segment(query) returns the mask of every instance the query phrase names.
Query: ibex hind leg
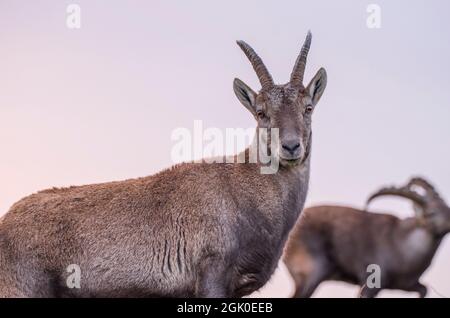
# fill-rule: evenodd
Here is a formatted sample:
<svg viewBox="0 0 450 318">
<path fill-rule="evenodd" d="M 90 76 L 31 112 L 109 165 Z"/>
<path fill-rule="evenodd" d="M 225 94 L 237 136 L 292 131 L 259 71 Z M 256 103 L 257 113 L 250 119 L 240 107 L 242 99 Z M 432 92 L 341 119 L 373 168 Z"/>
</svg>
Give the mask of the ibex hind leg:
<svg viewBox="0 0 450 318">
<path fill-rule="evenodd" d="M 12 298 L 45 297 L 43 298 L 55 297 L 54 289 L 51 285 L 51 279 L 45 275 L 39 275 L 38 280 L 32 273 L 24 273 L 19 275 L 20 272 L 14 270 L 10 271 L 3 267 L 0 270 L 0 298 Z"/>
<path fill-rule="evenodd" d="M 21 289 L 18 286 L 17 278 L 15 272 L 14 264 L 11 263 L 11 256 L 9 252 L 10 251 L 6 243 L 4 238 L 0 232 L 0 298 L 22 298 L 27 296 L 25 292 Z"/>
<path fill-rule="evenodd" d="M 0 279 L 0 298 L 28 298 L 29 296 L 22 290 L 9 283 L 5 282 L 4 280 Z"/>
<path fill-rule="evenodd" d="M 20 285 L 14 268 L 6 259 L 5 252 L 0 249 L 0 298 L 23 298 L 28 297 L 27 293 L 18 285 Z"/>
<path fill-rule="evenodd" d="M 50 275 L 34 264 L 28 259 L 22 260 L 4 244 L 0 243 L 0 298 L 15 298 L 38 297 L 54 297 L 54 289 L 52 285 L 53 280 L 52 280 Z"/>
</svg>

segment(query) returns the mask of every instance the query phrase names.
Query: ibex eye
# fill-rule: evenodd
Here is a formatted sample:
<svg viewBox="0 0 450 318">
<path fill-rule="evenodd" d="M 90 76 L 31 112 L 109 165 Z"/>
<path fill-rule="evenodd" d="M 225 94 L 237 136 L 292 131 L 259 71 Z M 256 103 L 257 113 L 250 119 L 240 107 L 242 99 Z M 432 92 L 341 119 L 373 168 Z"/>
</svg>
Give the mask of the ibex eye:
<svg viewBox="0 0 450 318">
<path fill-rule="evenodd" d="M 314 110 L 313 109 L 312 105 L 308 105 L 307 107 L 306 105 L 305 112 L 306 113 L 310 113 Z"/>
<path fill-rule="evenodd" d="M 257 111 L 257 113 L 256 114 L 259 119 L 264 119 L 265 117 L 265 115 L 263 111 Z"/>
</svg>

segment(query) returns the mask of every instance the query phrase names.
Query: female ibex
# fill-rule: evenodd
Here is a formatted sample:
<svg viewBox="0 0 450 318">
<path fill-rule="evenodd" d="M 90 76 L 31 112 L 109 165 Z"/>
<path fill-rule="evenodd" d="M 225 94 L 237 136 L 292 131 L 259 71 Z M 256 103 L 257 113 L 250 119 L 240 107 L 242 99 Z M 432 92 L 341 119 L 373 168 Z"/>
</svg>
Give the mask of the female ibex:
<svg viewBox="0 0 450 318">
<path fill-rule="evenodd" d="M 421 297 L 425 297 L 428 289 L 418 281 L 422 274 L 428 268 L 437 249 L 444 235 L 450 231 L 450 209 L 432 186 L 422 178 L 412 178 L 406 186 L 398 188 L 394 187 L 384 188 L 371 195 L 367 203 L 382 195 L 395 195 L 413 200 L 418 216 L 402 220 L 391 215 L 370 213 L 348 207 L 332 206 L 322 206 L 306 208 L 290 236 L 285 250 L 284 261 L 296 283 L 295 297 L 309 297 L 321 282 L 327 280 L 338 280 L 362 286 L 360 297 L 375 297 L 381 289 L 398 289 L 418 292 Z M 380 288 L 370 288 L 365 282 L 372 272 L 367 270 L 370 264 L 378 265 L 380 270 Z M 420 188 L 423 193 L 419 194 L 413 188 Z"/>
<path fill-rule="evenodd" d="M 149 177 L 124 181 L 43 191 L 25 198 L 14 205 L 0 223 L 0 296 L 40 296 L 44 297 L 77 296 L 151 296 L 238 297 L 251 293 L 265 284 L 275 269 L 288 235 L 304 205 L 308 185 L 311 150 L 311 115 L 325 88 L 327 76 L 324 69 L 320 69 L 307 87 L 302 84 L 311 37 L 309 32 L 292 72 L 290 83 L 276 86 L 261 59 L 248 44 L 239 40 L 238 44 L 250 61 L 262 85 L 260 92 L 256 93 L 239 79 L 234 79 L 234 90 L 239 100 L 255 117 L 258 129 L 279 128 L 279 146 L 268 150 L 279 155 L 280 165 L 278 172 L 273 174 L 260 174 L 261 163 L 183 163 Z M 77 264 L 81 272 L 80 289 L 66 287 L 66 268 L 71 264 Z"/>
</svg>

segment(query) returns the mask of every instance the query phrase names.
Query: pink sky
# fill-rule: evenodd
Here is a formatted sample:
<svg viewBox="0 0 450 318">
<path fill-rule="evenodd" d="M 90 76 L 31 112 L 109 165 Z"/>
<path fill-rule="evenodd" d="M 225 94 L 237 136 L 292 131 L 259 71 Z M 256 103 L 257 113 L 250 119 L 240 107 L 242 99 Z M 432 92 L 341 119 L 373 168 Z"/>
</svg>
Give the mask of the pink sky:
<svg viewBox="0 0 450 318">
<path fill-rule="evenodd" d="M 366 7 L 371 1 L 287 1 L 282 4 L 274 1 L 135 1 L 77 1 L 82 10 L 82 28 L 70 31 L 65 25 L 66 7 L 71 1 L 45 1 L 0 0 L 0 152 L 0 215 L 23 196 L 47 187 L 94 183 L 148 175 L 170 165 L 171 133 L 177 127 L 192 128 L 194 120 L 199 119 L 208 127 L 253 127 L 253 119 L 235 97 L 232 88 L 233 77 L 239 77 L 256 90 L 260 86 L 251 67 L 234 41 L 244 39 L 262 56 L 276 81 L 283 82 L 287 80 L 307 30 L 312 29 L 313 40 L 305 77 L 308 81 L 321 65 L 328 70 L 328 86 L 314 114 L 314 143 L 311 182 L 307 205 L 329 202 L 362 206 L 368 194 L 381 185 L 404 182 L 412 175 L 420 174 L 429 178 L 446 198 L 450 201 L 450 124 L 450 80 L 449 3 L 445 1 L 377 1 L 381 8 L 382 24 L 380 29 L 368 29 Z M 446 239 L 422 281 L 450 297 L 450 277 L 446 274 L 450 263 L 450 244 Z M 355 296 L 357 288 L 338 283 L 325 283 L 315 296 Z M 410 204 L 389 198 L 375 203 L 375 208 L 406 216 L 413 214 Z M 270 295 L 287 295 L 290 287 L 288 279 L 281 277 L 263 293 Z M 404 294 L 386 292 L 380 295 L 391 296 Z"/>
</svg>

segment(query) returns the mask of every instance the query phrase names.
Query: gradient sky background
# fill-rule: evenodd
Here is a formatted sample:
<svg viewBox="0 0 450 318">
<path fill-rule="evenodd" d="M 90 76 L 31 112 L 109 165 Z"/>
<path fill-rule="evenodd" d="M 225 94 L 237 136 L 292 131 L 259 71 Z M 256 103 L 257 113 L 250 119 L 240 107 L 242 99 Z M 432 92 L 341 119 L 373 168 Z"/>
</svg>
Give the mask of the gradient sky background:
<svg viewBox="0 0 450 318">
<path fill-rule="evenodd" d="M 23 196 L 44 188 L 92 183 L 149 175 L 171 164 L 171 132 L 178 127 L 192 128 L 194 120 L 201 119 L 206 127 L 251 127 L 255 125 L 250 114 L 237 100 L 232 90 L 233 77 L 239 77 L 256 90 L 260 88 L 257 77 L 234 40 L 245 39 L 261 56 L 277 82 L 286 83 L 308 28 L 313 31 L 313 40 L 305 77 L 308 82 L 320 66 L 324 66 L 328 73 L 328 86 L 314 114 L 314 143 L 310 189 L 307 205 L 322 203 L 340 203 L 361 207 L 369 193 L 384 184 L 403 183 L 412 175 L 424 175 L 434 183 L 445 198 L 450 199 L 450 124 L 450 60 L 449 21 L 450 3 L 446 1 L 189 1 L 118 1 L 80 0 L 82 27 L 78 31 L 66 28 L 66 7 L 71 1 L 44 1 L 0 0 L 0 215 Z M 423 282 L 450 297 L 450 244 L 448 237 L 443 243 L 431 267 L 423 277 Z M 315 296 L 355 297 L 358 287 L 331 282 L 321 285 Z M 413 214 L 410 203 L 396 199 L 378 200 L 373 206 L 378 211 L 389 211 L 403 217 Z M 281 272 L 260 295 L 286 296 L 290 293 L 291 283 Z M 369 29 L 366 25 L 368 3 L 381 5 L 381 29 Z M 417 296 L 398 292 L 382 292 L 380 296 Z M 431 289 L 429 296 L 438 296 Z"/>
</svg>

